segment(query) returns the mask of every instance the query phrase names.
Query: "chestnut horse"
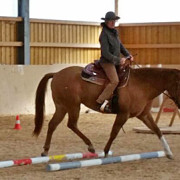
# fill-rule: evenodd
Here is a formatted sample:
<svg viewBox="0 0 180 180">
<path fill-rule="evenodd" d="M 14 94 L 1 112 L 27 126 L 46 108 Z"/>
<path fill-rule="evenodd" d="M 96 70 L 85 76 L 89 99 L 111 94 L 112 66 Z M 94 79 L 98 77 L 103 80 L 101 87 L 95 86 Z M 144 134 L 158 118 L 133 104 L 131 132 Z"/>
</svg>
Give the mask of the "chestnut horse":
<svg viewBox="0 0 180 180">
<path fill-rule="evenodd" d="M 53 132 L 63 119 L 67 112 L 69 117 L 67 126 L 77 135 L 81 138 L 88 147 L 89 152 L 96 152 L 91 142 L 78 128 L 77 124 L 79 116 L 81 103 L 94 110 L 99 112 L 99 107 L 96 100 L 105 87 L 82 80 L 81 75 L 82 67 L 77 66 L 73 66 L 64 69 L 56 73 L 50 73 L 45 75 L 41 80 L 38 86 L 36 94 L 35 121 L 35 128 L 33 132 L 35 136 L 39 135 L 41 131 L 44 119 L 44 105 L 46 88 L 48 80 L 52 78 L 51 88 L 52 90 L 52 95 L 56 110 L 50 122 L 49 123 L 47 135 L 42 155 L 47 155 L 50 148 L 50 145 Z M 155 68 L 141 68 L 139 69 L 130 69 L 130 77 L 126 87 L 117 89 L 119 97 L 118 101 L 119 107 L 119 112 L 116 117 L 109 139 L 104 149 L 106 156 L 114 140 L 122 127 L 130 117 L 136 117 L 139 119 L 156 134 L 162 143 L 165 153 L 168 158 L 172 159 L 173 155 L 165 138 L 154 121 L 150 111 L 151 109 L 152 100 L 166 90 L 180 109 L 180 70 L 175 69 Z"/>
</svg>

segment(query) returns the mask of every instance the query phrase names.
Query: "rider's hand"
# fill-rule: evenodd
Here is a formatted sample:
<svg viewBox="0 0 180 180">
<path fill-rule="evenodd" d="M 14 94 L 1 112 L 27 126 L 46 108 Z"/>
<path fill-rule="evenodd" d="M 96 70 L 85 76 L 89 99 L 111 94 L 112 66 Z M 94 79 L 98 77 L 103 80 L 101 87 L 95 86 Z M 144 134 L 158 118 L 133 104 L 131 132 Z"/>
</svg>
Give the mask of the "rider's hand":
<svg viewBox="0 0 180 180">
<path fill-rule="evenodd" d="M 122 65 L 124 65 L 126 60 L 126 58 L 121 58 L 120 63 Z"/>
<path fill-rule="evenodd" d="M 135 58 L 131 55 L 130 55 L 126 57 L 126 60 L 130 60 L 132 62 L 134 59 Z"/>
<path fill-rule="evenodd" d="M 130 58 L 131 63 L 133 60 L 134 62 L 134 57 L 132 55 L 129 56 Z"/>
</svg>

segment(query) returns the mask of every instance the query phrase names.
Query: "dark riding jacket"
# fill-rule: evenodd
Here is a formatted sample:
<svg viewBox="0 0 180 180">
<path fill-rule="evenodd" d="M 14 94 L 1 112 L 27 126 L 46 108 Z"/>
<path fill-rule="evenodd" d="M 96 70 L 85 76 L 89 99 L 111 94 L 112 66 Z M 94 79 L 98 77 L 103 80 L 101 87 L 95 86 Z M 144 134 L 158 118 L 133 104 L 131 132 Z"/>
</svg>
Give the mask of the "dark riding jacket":
<svg viewBox="0 0 180 180">
<path fill-rule="evenodd" d="M 99 38 L 99 40 L 101 47 L 101 52 L 100 63 L 113 63 L 115 65 L 119 65 L 120 63 L 120 56 L 121 52 L 124 56 L 129 56 L 130 54 L 126 48 L 123 45 L 120 40 L 118 36 L 118 31 L 115 29 L 111 29 L 107 27 L 105 23 L 103 23 L 101 24 L 103 28 Z"/>
</svg>

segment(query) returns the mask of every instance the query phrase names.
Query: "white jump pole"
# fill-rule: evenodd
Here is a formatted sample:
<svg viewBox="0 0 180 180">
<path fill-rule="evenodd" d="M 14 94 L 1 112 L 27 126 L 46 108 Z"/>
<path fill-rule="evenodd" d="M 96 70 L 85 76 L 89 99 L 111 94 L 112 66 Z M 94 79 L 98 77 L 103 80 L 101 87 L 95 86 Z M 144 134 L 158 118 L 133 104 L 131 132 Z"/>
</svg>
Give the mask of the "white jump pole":
<svg viewBox="0 0 180 180">
<path fill-rule="evenodd" d="M 90 166 L 102 165 L 114 163 L 119 163 L 124 162 L 137 160 L 144 159 L 158 158 L 166 156 L 164 151 L 157 151 L 155 152 L 150 152 L 138 154 L 125 155 L 121 156 L 110 157 L 98 159 L 86 160 L 70 162 L 67 162 L 55 164 L 50 164 L 46 166 L 46 170 L 49 171 L 54 171 L 70 169 L 77 168 L 85 167 Z"/>
<path fill-rule="evenodd" d="M 93 158 L 104 157 L 104 152 L 92 153 L 88 152 L 86 153 L 76 153 L 70 154 L 56 155 L 52 156 L 38 157 L 26 159 L 13 160 L 5 161 L 0 161 L 0 168 L 11 167 L 9 166 L 25 165 L 32 164 L 45 163 L 50 161 L 51 160 L 56 160 L 60 161 L 65 160 L 71 160 L 78 159 Z M 108 155 L 112 155 L 112 151 L 111 150 L 108 154 Z"/>
</svg>

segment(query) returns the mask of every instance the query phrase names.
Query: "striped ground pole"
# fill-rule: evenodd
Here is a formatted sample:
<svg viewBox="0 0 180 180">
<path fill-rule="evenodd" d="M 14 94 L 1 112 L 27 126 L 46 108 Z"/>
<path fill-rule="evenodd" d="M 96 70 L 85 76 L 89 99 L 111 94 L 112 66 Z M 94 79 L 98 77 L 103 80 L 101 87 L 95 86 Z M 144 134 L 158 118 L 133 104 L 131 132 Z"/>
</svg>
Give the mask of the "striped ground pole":
<svg viewBox="0 0 180 180">
<path fill-rule="evenodd" d="M 138 154 L 125 155 L 121 156 L 110 157 L 98 159 L 84 160 L 81 161 L 67 162 L 55 164 L 50 164 L 46 166 L 46 170 L 49 171 L 54 171 L 70 169 L 77 168 L 85 167 L 89 166 L 102 165 L 114 163 L 119 163 L 124 162 L 137 160 L 144 159 L 158 158 L 166 156 L 164 151 L 157 151 L 155 152 L 150 152 Z"/>
<path fill-rule="evenodd" d="M 37 157 L 26 159 L 11 160 L 7 161 L 0 161 L 0 168 L 11 167 L 9 166 L 26 165 L 31 164 L 46 163 L 52 160 L 62 161 L 65 160 L 83 159 L 88 158 L 98 158 L 104 157 L 104 152 L 92 153 L 89 152 L 85 153 L 77 153 L 69 154 L 59 155 L 49 156 L 41 157 Z M 108 155 L 112 156 L 112 151 L 110 151 Z"/>
</svg>

